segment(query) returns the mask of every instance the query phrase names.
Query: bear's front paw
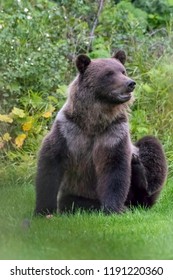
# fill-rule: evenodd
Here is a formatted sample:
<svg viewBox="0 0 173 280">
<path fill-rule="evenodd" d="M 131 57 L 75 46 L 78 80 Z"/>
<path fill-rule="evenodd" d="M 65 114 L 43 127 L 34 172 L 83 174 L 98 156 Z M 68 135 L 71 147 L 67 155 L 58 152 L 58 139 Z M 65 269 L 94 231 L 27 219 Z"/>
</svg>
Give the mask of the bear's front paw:
<svg viewBox="0 0 173 280">
<path fill-rule="evenodd" d="M 48 208 L 50 209 L 46 208 L 36 208 L 34 211 L 34 216 L 44 216 L 42 217 L 47 216 L 45 217 L 50 218 L 54 215 L 52 214 L 56 214 L 56 208 Z"/>
<path fill-rule="evenodd" d="M 115 214 L 120 214 L 125 213 L 128 209 L 129 208 L 124 205 L 120 207 L 116 207 L 106 206 L 107 205 L 103 206 L 103 209 L 102 207 L 104 214 L 108 215 L 113 214 L 117 213 Z"/>
</svg>

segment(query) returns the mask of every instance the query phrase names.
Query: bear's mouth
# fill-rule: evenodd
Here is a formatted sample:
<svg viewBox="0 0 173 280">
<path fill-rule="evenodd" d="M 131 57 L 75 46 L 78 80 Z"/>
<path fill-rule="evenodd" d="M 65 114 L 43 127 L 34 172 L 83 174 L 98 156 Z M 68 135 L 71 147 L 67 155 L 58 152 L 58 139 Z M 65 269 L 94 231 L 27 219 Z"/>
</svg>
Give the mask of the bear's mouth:
<svg viewBox="0 0 173 280">
<path fill-rule="evenodd" d="M 132 92 L 125 92 L 127 93 L 119 94 L 119 95 L 122 100 L 127 100 L 127 101 L 131 99 L 132 96 Z"/>
<path fill-rule="evenodd" d="M 113 91 L 112 90 L 111 95 L 113 98 L 115 102 L 116 103 L 120 103 L 118 104 L 123 103 L 124 103 L 128 101 L 132 98 L 132 91 L 128 91 L 121 93 L 120 92 L 118 93 L 117 91 Z"/>
<path fill-rule="evenodd" d="M 109 92 L 111 93 L 104 95 L 106 94 L 102 95 L 100 94 L 97 98 L 102 102 L 115 105 L 122 104 L 128 101 L 132 98 L 132 92 L 128 92 L 128 91 L 121 93 L 123 92 L 118 92 L 114 90 L 112 91 Z"/>
</svg>

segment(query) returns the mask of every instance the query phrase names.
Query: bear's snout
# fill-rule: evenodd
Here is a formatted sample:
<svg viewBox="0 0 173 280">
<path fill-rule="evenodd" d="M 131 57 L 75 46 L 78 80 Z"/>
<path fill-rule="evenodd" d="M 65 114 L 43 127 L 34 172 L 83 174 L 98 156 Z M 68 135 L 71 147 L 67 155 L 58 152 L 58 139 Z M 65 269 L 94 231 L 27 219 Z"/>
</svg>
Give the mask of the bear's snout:
<svg viewBox="0 0 173 280">
<path fill-rule="evenodd" d="M 135 87 L 136 83 L 136 82 L 130 79 L 127 83 L 127 87 L 129 91 L 133 91 Z"/>
</svg>

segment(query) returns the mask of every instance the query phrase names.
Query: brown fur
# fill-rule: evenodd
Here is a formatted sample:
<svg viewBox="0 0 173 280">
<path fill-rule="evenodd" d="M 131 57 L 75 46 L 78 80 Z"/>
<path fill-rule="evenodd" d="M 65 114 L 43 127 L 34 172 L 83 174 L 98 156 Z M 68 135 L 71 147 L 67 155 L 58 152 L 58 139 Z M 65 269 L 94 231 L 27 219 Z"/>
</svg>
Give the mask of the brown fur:
<svg viewBox="0 0 173 280">
<path fill-rule="evenodd" d="M 67 101 L 63 109 L 68 116 L 74 118 L 77 124 L 84 129 L 85 129 L 88 135 L 95 135 L 96 132 L 102 132 L 107 127 L 114 121 L 121 116 L 127 116 L 128 104 L 125 103 L 116 105 L 112 103 L 112 105 L 104 103 L 100 104 L 100 102 L 95 100 L 95 97 L 93 93 L 93 88 L 99 90 L 100 84 L 99 80 L 105 75 L 105 67 L 107 67 L 107 71 L 112 71 L 125 71 L 125 69 L 119 62 L 114 59 L 98 59 L 92 61 L 92 65 L 87 68 L 85 75 L 85 81 L 82 81 L 82 89 L 79 85 L 80 81 L 80 75 L 78 75 L 74 81 L 70 84 L 69 89 L 69 93 Z M 122 84 L 128 81 L 130 79 L 124 75 L 122 82 L 120 82 L 122 74 L 120 77 L 116 79 L 115 83 L 115 87 L 122 87 Z M 98 66 L 101 70 L 98 75 Z M 94 80 L 98 80 L 98 84 L 95 82 L 94 84 Z M 115 65 L 119 69 L 114 69 Z M 109 64 L 110 69 L 108 67 L 108 62 Z M 105 90 L 103 84 L 103 90 Z M 93 76 L 95 78 L 93 81 Z"/>
<path fill-rule="evenodd" d="M 134 189 L 132 185 L 133 179 L 133 173 L 136 179 L 139 173 L 133 172 L 133 153 L 138 159 L 140 156 L 140 147 L 136 147 L 132 145 L 130 138 L 128 122 L 128 105 L 132 97 L 131 93 L 136 83 L 128 77 L 123 64 L 125 60 L 125 56 L 124 52 L 119 51 L 114 58 L 106 59 L 96 59 L 91 61 L 86 55 L 80 55 L 77 59 L 76 63 L 79 73 L 69 87 L 69 93 L 67 101 L 58 114 L 50 132 L 43 142 L 39 158 L 36 185 L 36 206 L 35 213 L 40 214 L 47 214 L 52 213 L 57 210 L 57 204 L 59 212 L 68 211 L 73 211 L 77 208 L 92 209 L 102 209 L 106 213 L 114 212 L 119 213 L 123 211 L 126 204 L 131 206 Z M 146 182 L 148 177 L 145 176 L 145 168 L 138 167 Z M 163 174 L 159 186 L 159 191 L 165 178 Z M 138 192 L 138 183 L 134 190 Z M 147 185 L 143 184 L 145 189 Z"/>
</svg>

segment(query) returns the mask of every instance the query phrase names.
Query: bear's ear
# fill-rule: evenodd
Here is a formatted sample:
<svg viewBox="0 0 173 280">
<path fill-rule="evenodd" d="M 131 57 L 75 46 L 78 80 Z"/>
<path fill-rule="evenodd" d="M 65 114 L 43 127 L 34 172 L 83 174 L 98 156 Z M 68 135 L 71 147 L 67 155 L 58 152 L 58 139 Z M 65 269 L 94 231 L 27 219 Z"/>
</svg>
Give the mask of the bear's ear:
<svg viewBox="0 0 173 280">
<path fill-rule="evenodd" d="M 113 58 L 116 58 L 117 59 L 124 65 L 126 61 L 126 53 L 122 50 L 120 50 L 116 52 L 113 56 Z"/>
<path fill-rule="evenodd" d="M 89 57 L 86 55 L 82 54 L 78 56 L 76 60 L 76 66 L 78 70 L 81 74 L 83 74 L 90 63 L 91 61 Z"/>
</svg>

